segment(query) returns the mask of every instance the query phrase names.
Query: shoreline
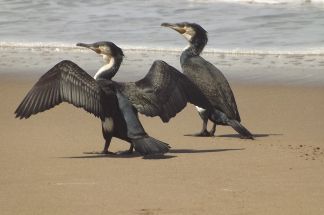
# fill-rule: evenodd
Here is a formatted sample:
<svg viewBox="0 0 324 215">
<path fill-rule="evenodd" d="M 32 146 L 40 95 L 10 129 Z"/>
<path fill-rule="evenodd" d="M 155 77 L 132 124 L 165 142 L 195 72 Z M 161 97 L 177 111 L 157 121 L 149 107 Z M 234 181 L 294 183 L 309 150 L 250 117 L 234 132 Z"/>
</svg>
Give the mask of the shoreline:
<svg viewBox="0 0 324 215">
<path fill-rule="evenodd" d="M 257 55 L 253 56 L 247 55 L 230 55 L 203 53 L 203 57 L 215 65 L 224 73 L 230 83 L 241 84 L 264 85 L 289 85 L 324 86 L 324 56 L 262 55 Z M 26 50 L 18 49 L 20 50 L 11 50 L 1 53 L 0 72 L 0 76 L 23 75 L 33 76 L 35 73 L 39 76 L 43 74 L 56 64 L 62 60 L 70 60 L 76 63 L 91 75 L 94 75 L 97 70 L 102 64 L 102 60 L 100 56 L 90 51 L 69 52 L 69 51 L 52 52 L 41 49 L 32 51 L 28 49 Z M 125 50 L 125 57 L 120 69 L 115 78 L 116 80 L 133 81 L 138 80 L 146 74 L 155 60 L 159 59 L 164 61 L 181 71 L 181 67 L 179 62 L 180 52 L 142 52 Z"/>
<path fill-rule="evenodd" d="M 307 47 L 303 50 L 279 50 L 275 51 L 271 49 L 252 49 L 242 48 L 224 49 L 210 48 L 206 47 L 203 52 L 206 54 L 220 55 L 239 56 L 259 56 L 267 55 L 296 56 L 324 56 L 324 49 L 321 48 L 317 49 L 314 47 Z M 0 50 L 5 51 L 10 50 L 14 50 L 21 51 L 19 50 L 30 51 L 40 51 L 63 52 L 88 52 L 84 48 L 78 47 L 74 43 L 54 42 L 0 42 Z M 136 52 L 140 53 L 144 52 L 159 53 L 161 52 L 178 53 L 182 52 L 183 48 L 182 46 L 178 47 L 166 47 L 139 46 L 135 46 L 124 44 L 118 44 L 122 49 L 127 52 Z"/>
</svg>

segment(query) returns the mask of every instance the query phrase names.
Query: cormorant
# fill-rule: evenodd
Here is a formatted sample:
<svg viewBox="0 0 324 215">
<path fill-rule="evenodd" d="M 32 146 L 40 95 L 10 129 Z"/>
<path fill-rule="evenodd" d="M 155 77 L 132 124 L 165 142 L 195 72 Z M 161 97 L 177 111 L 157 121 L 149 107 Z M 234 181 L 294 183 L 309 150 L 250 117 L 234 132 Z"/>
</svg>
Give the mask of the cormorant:
<svg viewBox="0 0 324 215">
<path fill-rule="evenodd" d="M 213 136 L 216 130 L 216 125 L 229 125 L 240 134 L 242 138 L 253 139 L 253 135 L 240 123 L 241 121 L 233 93 L 227 80 L 220 70 L 219 70 L 212 64 L 200 56 L 201 53 L 208 41 L 207 32 L 199 25 L 195 23 L 182 22 L 173 24 L 169 23 L 162 23 L 161 26 L 168 27 L 178 32 L 184 36 L 189 43 L 189 47 L 184 50 L 181 55 L 180 61 L 183 72 L 203 93 L 214 107 L 213 109 L 207 109 L 197 106 L 197 109 L 203 121 L 202 131 L 194 135 L 199 136 Z M 208 133 L 207 126 L 208 119 L 214 123 L 212 128 Z"/>
<path fill-rule="evenodd" d="M 143 155 L 162 153 L 166 153 L 169 149 L 169 145 L 147 135 L 138 118 L 137 111 L 145 114 L 149 116 L 160 116 L 163 121 L 166 122 L 184 108 L 188 101 L 206 108 L 211 106 L 207 99 L 204 99 L 202 93 L 179 71 L 162 61 L 155 61 L 147 75 L 141 80 L 136 82 L 122 83 L 115 82 L 111 80 L 117 72 L 122 62 L 124 54 L 120 48 L 111 42 L 98 42 L 91 44 L 78 43 L 77 46 L 82 46 L 90 49 L 103 56 L 105 63 L 98 71 L 93 78 L 73 62 L 66 60 L 59 63 L 42 76 L 39 80 L 29 92 L 15 111 L 16 117 L 23 118 L 28 118 L 32 115 L 49 109 L 63 102 L 67 102 L 82 108 L 100 118 L 102 122 L 102 130 L 105 141 L 104 149 L 102 153 L 109 154 L 108 150 L 112 137 L 116 137 L 128 142 L 132 145 L 128 151 L 130 154 L 134 149 Z"/>
<path fill-rule="evenodd" d="M 28 118 L 34 114 L 45 111 L 63 102 L 67 102 L 83 109 L 101 119 L 103 136 L 105 140 L 105 145 L 102 153 L 107 154 L 111 154 L 108 150 L 112 137 L 116 137 L 129 142 L 131 146 L 128 152 L 132 152 L 134 146 L 136 151 L 143 155 L 154 154 L 160 154 L 168 152 L 169 145 L 147 135 L 138 118 L 131 104 L 125 96 L 115 89 L 114 85 L 108 77 L 113 76 L 109 63 L 102 67 L 93 78 L 76 64 L 68 60 L 64 60 L 57 64 L 42 76 L 28 93 L 21 103 L 15 111 L 16 117 L 23 118 Z"/>
</svg>

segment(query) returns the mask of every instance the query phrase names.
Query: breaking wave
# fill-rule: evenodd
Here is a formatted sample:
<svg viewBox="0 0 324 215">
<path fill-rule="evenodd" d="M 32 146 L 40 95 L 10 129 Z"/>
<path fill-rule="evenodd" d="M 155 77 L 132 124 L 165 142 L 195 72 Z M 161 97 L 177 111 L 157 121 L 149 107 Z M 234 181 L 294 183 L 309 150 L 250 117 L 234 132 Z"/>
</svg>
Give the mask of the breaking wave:
<svg viewBox="0 0 324 215">
<path fill-rule="evenodd" d="M 205 54 L 222 54 L 245 55 L 324 55 L 324 47 L 310 48 L 289 50 L 273 48 L 255 49 L 238 48 L 232 49 L 220 49 L 208 47 L 204 51 Z M 85 52 L 89 50 L 79 47 L 72 43 L 50 42 L 30 42 L 26 43 L 22 42 L 0 42 L 0 48 L 4 50 L 9 50 L 17 49 L 15 50 L 24 49 L 28 49 L 31 51 L 43 51 L 68 52 Z M 181 52 L 183 49 L 183 47 L 152 47 L 138 46 L 123 44 L 118 45 L 125 51 L 144 52 Z"/>
</svg>

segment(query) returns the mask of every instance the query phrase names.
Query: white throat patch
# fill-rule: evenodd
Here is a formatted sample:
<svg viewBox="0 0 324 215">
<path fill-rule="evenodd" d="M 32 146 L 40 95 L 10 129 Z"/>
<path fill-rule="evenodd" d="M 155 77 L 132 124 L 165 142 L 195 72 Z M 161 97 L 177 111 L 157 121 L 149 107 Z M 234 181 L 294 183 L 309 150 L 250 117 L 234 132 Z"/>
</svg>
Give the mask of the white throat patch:
<svg viewBox="0 0 324 215">
<path fill-rule="evenodd" d="M 189 42 L 191 40 L 192 36 L 186 32 L 183 34 L 182 34 Z"/>
<path fill-rule="evenodd" d="M 190 45 L 188 45 L 181 51 L 184 51 L 190 48 Z"/>
<path fill-rule="evenodd" d="M 195 31 L 190 27 L 185 27 L 184 30 L 185 28 L 185 33 L 181 34 L 189 41 L 191 41 L 192 37 L 195 35 Z"/>
<path fill-rule="evenodd" d="M 115 64 L 115 60 L 112 56 L 112 58 L 110 58 L 109 63 L 106 64 L 101 67 L 94 76 L 94 79 L 98 79 L 96 78 L 105 71 L 110 69 Z M 104 60 L 106 60 L 106 58 L 105 58 L 106 56 L 103 56 Z"/>
</svg>

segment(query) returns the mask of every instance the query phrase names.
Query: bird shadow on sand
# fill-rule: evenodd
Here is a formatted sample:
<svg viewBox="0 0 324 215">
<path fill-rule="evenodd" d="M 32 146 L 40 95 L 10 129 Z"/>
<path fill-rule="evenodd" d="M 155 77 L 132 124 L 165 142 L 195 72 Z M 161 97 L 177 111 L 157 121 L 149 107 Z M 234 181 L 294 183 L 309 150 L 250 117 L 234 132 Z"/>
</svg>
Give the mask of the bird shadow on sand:
<svg viewBox="0 0 324 215">
<path fill-rule="evenodd" d="M 167 153 L 169 154 L 159 155 L 161 154 L 155 155 L 149 155 L 143 156 L 136 152 L 135 152 L 131 154 L 89 154 L 85 153 L 85 155 L 81 156 L 76 156 L 60 157 L 58 158 L 73 159 L 87 159 L 108 158 L 132 158 L 141 157 L 146 160 L 154 160 L 169 159 L 177 157 L 176 155 L 169 155 L 172 154 L 183 154 L 204 153 L 208 153 L 223 152 L 230 151 L 245 150 L 245 148 L 230 148 L 228 149 L 203 149 L 199 150 L 193 149 L 172 149 Z"/>
<path fill-rule="evenodd" d="M 228 149 L 203 149 L 199 150 L 193 149 L 172 149 L 168 152 L 170 153 L 179 154 L 183 154 L 200 153 L 206 153 L 223 152 L 230 151 L 245 150 L 245 148 L 230 148 Z"/>
<path fill-rule="evenodd" d="M 75 159 L 87 159 L 106 158 L 132 158 L 141 157 L 144 159 L 152 159 L 150 160 L 157 159 L 168 159 L 176 157 L 177 156 L 169 155 L 160 155 L 162 154 L 154 155 L 149 155 L 143 156 L 136 152 L 134 152 L 131 154 L 97 154 L 89 153 L 85 152 L 83 156 L 76 156 L 60 157 L 58 158 Z"/>
<path fill-rule="evenodd" d="M 196 137 L 200 138 L 204 137 L 204 138 L 208 137 L 213 138 L 217 137 L 232 138 L 243 139 L 245 138 L 240 138 L 242 137 L 238 134 L 227 134 L 212 136 L 197 136 L 194 134 L 185 134 L 184 136 Z M 256 138 L 260 138 L 272 136 L 279 136 L 284 134 L 253 134 L 253 137 Z"/>
<path fill-rule="evenodd" d="M 222 135 L 217 135 L 214 137 L 218 137 L 233 138 L 243 139 L 245 138 L 240 138 L 242 137 L 238 134 L 226 134 Z M 272 136 L 280 136 L 284 134 L 253 134 L 253 137 L 256 138 L 260 138 Z"/>
</svg>

